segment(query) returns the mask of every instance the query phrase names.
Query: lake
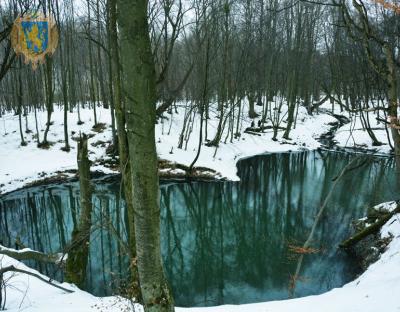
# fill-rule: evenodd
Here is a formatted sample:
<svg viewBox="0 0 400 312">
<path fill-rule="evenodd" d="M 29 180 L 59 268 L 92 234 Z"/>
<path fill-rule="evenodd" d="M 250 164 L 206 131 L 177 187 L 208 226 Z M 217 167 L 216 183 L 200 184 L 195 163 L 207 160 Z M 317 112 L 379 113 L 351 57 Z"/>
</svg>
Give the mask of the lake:
<svg viewBox="0 0 400 312">
<path fill-rule="evenodd" d="M 370 156 L 330 152 L 314 151 L 262 155 L 242 160 L 238 164 L 239 182 L 174 182 L 162 181 L 160 188 L 162 250 L 166 273 L 172 286 L 177 306 L 203 306 L 250 303 L 319 294 L 349 282 L 360 272 L 355 262 L 338 249 L 338 244 L 350 234 L 352 220 L 364 216 L 369 208 L 379 203 L 397 198 L 394 164 L 391 159 Z M 2 244 L 13 247 L 18 239 L 27 247 L 44 252 L 57 252 L 64 249 L 70 239 L 72 230 L 79 217 L 79 186 L 76 182 L 23 189 L 0 197 L 0 239 Z M 94 180 L 92 228 L 89 264 L 87 274 L 87 290 L 96 295 L 108 295 L 118 293 L 125 283 L 128 263 L 125 247 L 128 230 L 127 217 L 120 183 L 116 179 Z M 298 263 L 300 248 L 309 236 L 319 210 L 330 191 L 332 193 L 322 216 L 317 222 L 310 249 L 305 252 L 299 276 L 293 284 L 293 279 Z M 27 262 L 44 273 L 59 280 L 63 279 L 62 269 L 56 266 Z M 342 170 L 352 160 L 347 172 L 336 182 Z"/>
</svg>

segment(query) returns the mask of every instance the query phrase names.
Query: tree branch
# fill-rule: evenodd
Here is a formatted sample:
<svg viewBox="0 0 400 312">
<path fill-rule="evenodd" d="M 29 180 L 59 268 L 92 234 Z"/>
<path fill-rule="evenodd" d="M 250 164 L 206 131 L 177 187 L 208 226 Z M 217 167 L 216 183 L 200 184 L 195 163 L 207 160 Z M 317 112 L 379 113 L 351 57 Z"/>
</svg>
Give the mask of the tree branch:
<svg viewBox="0 0 400 312">
<path fill-rule="evenodd" d="M 1 269 L 0 270 L 0 276 L 1 276 L 5 273 L 10 272 L 14 272 L 26 274 L 34 277 L 52 286 L 62 290 L 68 293 L 73 293 L 74 291 L 63 287 L 59 285 L 53 283 L 50 279 L 48 280 L 44 278 L 38 274 L 28 271 L 21 269 L 16 268 L 16 267 L 12 265 L 10 266 L 5 267 Z"/>
<path fill-rule="evenodd" d="M 32 250 L 28 248 L 25 248 L 21 250 L 17 250 L 9 248 L 3 247 L 5 246 L 0 245 L 0 255 L 5 255 L 20 261 L 23 260 L 35 260 L 40 262 L 51 263 L 58 263 L 62 257 L 62 254 L 48 254 Z"/>
</svg>

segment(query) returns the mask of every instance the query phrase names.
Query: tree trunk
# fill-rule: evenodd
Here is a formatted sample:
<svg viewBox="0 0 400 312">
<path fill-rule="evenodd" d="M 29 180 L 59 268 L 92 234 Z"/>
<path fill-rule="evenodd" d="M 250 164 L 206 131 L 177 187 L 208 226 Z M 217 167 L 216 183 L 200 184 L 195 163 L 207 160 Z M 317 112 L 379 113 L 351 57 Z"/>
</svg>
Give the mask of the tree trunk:
<svg viewBox="0 0 400 312">
<path fill-rule="evenodd" d="M 397 111 L 397 85 L 396 72 L 395 65 L 393 57 L 392 52 L 386 43 L 384 46 L 384 52 L 386 57 L 388 72 L 387 70 L 388 93 L 389 101 L 388 114 L 390 119 L 391 127 L 391 132 L 395 150 L 395 155 L 397 171 L 399 174 L 400 170 L 400 142 L 399 125 Z"/>
<path fill-rule="evenodd" d="M 88 263 L 91 220 L 92 204 L 91 200 L 92 196 L 92 191 L 90 183 L 90 162 L 88 158 L 88 143 L 87 136 L 83 134 L 78 143 L 78 154 L 77 158 L 79 175 L 80 195 L 80 202 L 81 208 L 80 219 L 78 227 L 73 229 L 71 241 L 68 252 L 68 257 L 66 263 L 65 277 L 67 281 L 76 284 L 79 288 L 83 288 L 85 285 L 87 261 Z"/>
<path fill-rule="evenodd" d="M 249 110 L 248 114 L 249 118 L 253 119 L 258 117 L 258 115 L 255 111 L 255 95 L 252 93 L 247 94 L 249 105 Z"/>
<path fill-rule="evenodd" d="M 47 87 L 46 94 L 47 92 L 46 100 L 47 118 L 46 127 L 43 140 L 42 145 L 44 148 L 48 147 L 49 143 L 47 139 L 47 138 L 51 123 L 51 117 L 53 110 L 53 99 L 54 95 L 53 88 L 53 61 L 51 57 L 47 57 L 46 66 L 46 75 Z"/>
<path fill-rule="evenodd" d="M 88 40 L 89 61 L 90 81 L 89 91 L 90 93 L 90 99 L 92 103 L 93 107 L 94 124 L 93 128 L 96 128 L 98 125 L 97 121 L 97 117 L 96 106 L 97 106 L 95 93 L 94 78 L 94 74 L 92 48 L 92 42 L 90 38 Z M 91 13 L 90 2 L 89 0 L 87 1 L 88 17 L 88 36 L 91 36 L 91 18 L 90 11 Z"/>
<path fill-rule="evenodd" d="M 104 79 L 103 66 L 101 48 L 100 44 L 99 44 L 97 44 L 97 51 L 98 77 L 100 88 L 100 92 L 102 100 L 102 104 L 104 108 L 108 109 L 109 105 L 105 87 L 104 83 Z M 99 0 L 96 1 L 97 24 L 97 41 L 100 43 L 101 41 L 101 28 L 100 9 Z"/>
<path fill-rule="evenodd" d="M 112 48 L 111 34 L 110 15 L 111 13 L 109 9 L 108 12 L 106 22 L 107 36 L 107 40 L 109 51 L 107 62 L 108 64 L 108 73 L 109 77 L 108 81 L 108 85 L 110 100 L 110 105 L 111 123 L 112 133 L 113 155 L 117 155 L 117 137 L 115 121 L 115 107 L 114 102 L 113 69 L 113 63 L 111 50 Z M 111 5 L 110 1 L 107 1 L 107 9 Z M 116 40 L 117 45 L 119 40 Z M 114 48 L 117 49 L 117 47 Z"/>
<path fill-rule="evenodd" d="M 68 45 L 66 45 L 66 49 L 64 51 L 63 41 L 60 41 L 59 47 L 60 51 L 60 58 L 61 80 L 61 87 L 64 106 L 64 133 L 64 141 L 65 144 L 62 150 L 68 152 L 70 151 L 68 131 L 68 97 L 67 74 L 67 69 L 64 62 L 65 53 L 68 53 Z M 56 13 L 57 23 L 60 30 L 61 30 L 60 13 L 58 2 L 56 2 Z M 66 40 L 67 44 L 69 42 Z"/>
<path fill-rule="evenodd" d="M 118 46 L 119 48 L 116 15 L 117 17 L 116 6 L 116 0 L 109 0 L 109 5 L 110 23 L 109 27 L 111 44 L 112 70 L 114 98 L 113 99 L 115 110 L 117 128 L 119 159 L 120 170 L 122 177 L 123 188 L 126 202 L 129 225 L 129 241 L 131 264 L 132 291 L 131 295 L 139 301 L 141 301 L 142 297 L 140 290 L 136 256 L 136 244 L 134 224 L 134 209 L 132 195 L 132 186 L 131 167 L 129 161 L 129 151 L 127 135 L 125 128 L 126 123 L 125 118 L 125 114 L 122 102 L 121 81 L 120 72 L 121 74 Z"/>
<path fill-rule="evenodd" d="M 339 247 L 342 248 L 346 249 L 352 247 L 362 240 L 368 236 L 379 232 L 384 225 L 395 215 L 399 213 L 400 213 L 400 206 L 398 206 L 395 210 L 384 215 L 380 218 L 374 223 L 366 227 L 362 230 L 340 244 Z"/>
<path fill-rule="evenodd" d="M 158 164 L 155 141 L 156 104 L 156 88 L 155 67 L 151 47 L 147 17 L 148 0 L 119 0 L 119 20 L 121 28 L 121 53 L 123 64 L 126 99 L 127 128 L 133 192 L 132 200 L 135 211 L 135 218 L 134 222 L 136 238 L 136 246 L 139 277 L 145 311 L 174 311 L 172 293 L 165 276 L 161 255 L 160 232 L 160 216 L 159 195 Z"/>
<path fill-rule="evenodd" d="M 21 146 L 26 146 L 27 144 L 24 138 L 22 126 L 22 116 L 23 94 L 22 78 L 22 74 L 21 72 L 22 68 L 21 63 L 22 65 L 21 58 L 19 60 L 18 85 L 17 95 L 18 101 L 18 110 L 19 124 L 19 128 L 21 140 Z"/>
</svg>

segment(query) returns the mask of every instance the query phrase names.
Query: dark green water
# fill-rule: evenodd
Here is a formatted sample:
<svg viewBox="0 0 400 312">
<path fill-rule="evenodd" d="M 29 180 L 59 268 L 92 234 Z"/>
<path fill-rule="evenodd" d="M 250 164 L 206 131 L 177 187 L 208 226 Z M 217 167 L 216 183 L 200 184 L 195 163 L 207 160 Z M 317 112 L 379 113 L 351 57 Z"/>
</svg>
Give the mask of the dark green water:
<svg viewBox="0 0 400 312">
<path fill-rule="evenodd" d="M 162 249 L 166 271 L 173 288 L 177 306 L 199 306 L 247 303 L 288 298 L 290 279 L 296 269 L 298 256 L 289 250 L 290 245 L 301 246 L 307 238 L 319 208 L 334 184 L 333 180 L 355 156 L 333 153 L 304 152 L 300 153 L 263 155 L 241 161 L 238 165 L 241 182 L 216 182 L 162 183 L 161 190 L 162 234 Z M 363 216 L 368 208 L 383 201 L 397 199 L 393 166 L 391 160 L 367 156 L 356 156 L 367 163 L 349 172 L 337 183 L 322 219 L 318 223 L 312 245 L 319 252 L 305 256 L 294 292 L 296 297 L 321 293 L 344 284 L 354 278 L 356 273 L 354 263 L 337 249 L 337 244 L 349 234 L 349 224 L 353 219 Z M 13 246 L 17 236 L 27 247 L 47 252 L 59 252 L 68 242 L 79 211 L 79 190 L 76 182 L 21 190 L 0 198 L 0 239 L 4 245 Z M 95 181 L 94 208 L 87 290 L 97 295 L 116 293 L 126 275 L 127 257 L 118 241 L 127 241 L 126 214 L 118 182 Z M 44 273 L 62 279 L 62 273 L 56 267 L 30 263 Z"/>
</svg>

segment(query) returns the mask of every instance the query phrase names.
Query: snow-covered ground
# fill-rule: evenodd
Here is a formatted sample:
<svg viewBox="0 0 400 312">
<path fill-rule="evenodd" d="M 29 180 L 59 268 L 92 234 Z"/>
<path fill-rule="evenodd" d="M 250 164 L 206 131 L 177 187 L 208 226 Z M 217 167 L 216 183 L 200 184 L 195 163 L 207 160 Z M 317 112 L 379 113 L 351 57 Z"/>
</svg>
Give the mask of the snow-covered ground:
<svg viewBox="0 0 400 312">
<path fill-rule="evenodd" d="M 373 146 L 373 141 L 365 129 L 360 113 L 349 115 L 345 113 L 342 114 L 351 119 L 349 123 L 339 128 L 336 133 L 334 139 L 337 143 L 338 146 L 345 148 L 353 148 L 372 151 L 381 154 L 386 154 L 391 152 L 391 148 L 389 142 L 389 137 L 391 141 L 390 127 L 386 132 L 383 116 L 379 116 L 378 112 L 364 112 L 363 114 L 365 119 L 369 120 L 370 126 L 376 138 L 383 145 L 377 146 Z M 326 107 L 330 107 L 327 104 Z"/>
<path fill-rule="evenodd" d="M 119 297 L 107 297 L 99 298 L 80 290 L 73 285 L 65 283 L 61 284 L 64 288 L 71 289 L 74 293 L 67 293 L 44 282 L 30 275 L 20 273 L 10 272 L 4 274 L 5 290 L 3 288 L 3 299 L 5 297 L 5 311 L 51 312 L 58 311 L 58 312 L 99 311 L 117 312 L 124 311 L 131 304 Z M 0 256 L 0 269 L 13 265 L 16 268 L 35 273 L 48 280 L 50 279 L 18 261 L 7 256 Z"/>
<path fill-rule="evenodd" d="M 0 194 L 20 188 L 33 181 L 56 175 L 59 172 L 77 168 L 76 159 L 77 155 L 76 150 L 77 143 L 71 138 L 79 138 L 79 132 L 95 135 L 90 141 L 91 143 L 110 140 L 111 136 L 111 131 L 108 127 L 103 133 L 96 133 L 91 129 L 94 123 L 92 110 L 86 109 L 81 109 L 81 118 L 84 123 L 83 125 L 77 125 L 78 117 L 77 113 L 68 113 L 70 141 L 71 151 L 67 153 L 61 150 L 64 145 L 63 122 L 63 111 L 55 106 L 55 111 L 52 115 L 52 124 L 48 136 L 48 140 L 54 144 L 48 149 L 37 148 L 35 122 L 35 117 L 32 112 L 27 115 L 29 129 L 33 132 L 25 134 L 25 118 L 23 118 L 24 136 L 28 146 L 21 146 L 18 117 L 9 112 L 0 118 Z M 105 147 L 99 146 L 90 146 L 90 156 L 91 160 L 97 160 L 105 156 Z M 37 113 L 40 140 L 43 139 L 44 131 L 46 124 L 46 113 L 42 111 Z M 111 120 L 109 110 L 98 109 L 98 122 L 109 124 Z M 109 173 L 113 172 L 103 166 L 94 166 L 91 170 L 99 170 Z"/>
<path fill-rule="evenodd" d="M 318 312 L 322 311 L 371 312 L 381 311 L 388 312 L 400 312 L 400 302 L 398 296 L 400 289 L 400 216 L 398 214 L 390 220 L 382 230 L 381 236 L 386 237 L 390 233 L 394 238 L 381 258 L 356 280 L 344 286 L 321 295 L 282 301 L 277 301 L 245 305 L 202 308 L 176 309 L 181 312 L 247 311 L 264 312 Z M 28 146 L 21 146 L 18 127 L 18 116 L 8 113 L 0 117 L 0 194 L 20 188 L 34 181 L 56 175 L 67 170 L 76 169 L 76 142 L 71 140 L 71 151 L 67 153 L 61 150 L 63 146 L 63 112 L 56 107 L 52 119 L 53 123 L 49 135 L 49 140 L 54 143 L 48 150 L 39 149 L 34 138 L 35 128 L 33 112 L 28 115 L 28 124 L 33 133 L 24 133 Z M 242 132 L 252 122 L 247 116 L 247 110 L 243 112 L 241 138 L 225 144 L 221 143 L 214 158 L 215 147 L 202 146 L 202 151 L 196 165 L 216 170 L 219 177 L 237 181 L 236 163 L 239 159 L 267 152 L 280 152 L 303 149 L 315 149 L 321 145 L 316 139 L 331 128 L 329 124 L 337 120 L 325 113 L 309 116 L 304 108 L 300 107 L 296 127 L 291 133 L 291 141 L 282 140 L 282 130 L 279 134 L 277 142 L 272 141 L 272 131 L 268 130 L 259 136 Z M 66 283 L 62 285 L 75 291 L 71 294 L 65 293 L 31 276 L 19 273 L 5 273 L 5 279 L 8 285 L 6 307 L 7 311 L 80 311 L 128 311 L 129 303 L 118 297 L 97 298 Z M 178 113 L 158 123 L 156 130 L 157 150 L 160 158 L 188 166 L 196 155 L 198 142 L 199 122 L 197 117 L 186 150 L 176 148 L 184 119 L 184 107 L 178 107 Z M 87 108 L 80 111 L 84 125 L 77 125 L 77 112 L 68 114 L 70 136 L 76 138 L 81 131 L 94 136 L 89 141 L 90 158 L 95 162 L 106 158 L 105 149 L 111 140 L 110 111 L 99 107 L 98 112 L 98 121 L 106 124 L 105 130 L 99 133 L 92 130 L 93 122 L 93 112 Z M 339 145 L 348 147 L 357 146 L 372 147 L 372 142 L 362 127 L 359 118 L 354 118 L 351 123 L 340 128 L 335 137 Z M 0 267 L 12 265 L 34 272 L 23 264 L 6 256 L 0 256 Z M 217 126 L 216 113 L 211 112 L 211 118 L 208 122 L 208 138 L 212 140 Z M 42 140 L 46 117 L 46 112 L 38 112 L 39 129 Z M 386 131 L 376 129 L 375 133 L 381 142 L 387 143 Z M 116 172 L 97 163 L 92 169 L 109 173 Z M 389 145 L 384 145 L 379 148 L 379 152 L 389 152 Z M 372 126 L 383 128 L 381 123 Z M 371 116 L 371 124 L 376 120 Z M 136 305 L 136 311 L 142 310 Z M 285 114 L 286 106 L 281 113 Z M 393 203 L 388 205 L 394 207 Z"/>
<path fill-rule="evenodd" d="M 20 188 L 34 181 L 47 178 L 64 172 L 65 175 L 72 175 L 64 171 L 77 168 L 76 159 L 76 142 L 70 139 L 71 149 L 69 153 L 62 151 L 64 137 L 63 128 L 63 111 L 56 106 L 52 118 L 53 124 L 50 129 L 48 140 L 54 143 L 48 150 L 37 148 L 34 136 L 36 132 L 34 114 L 30 112 L 27 117 L 29 129 L 34 132 L 28 134 L 24 133 L 28 146 L 20 146 L 20 139 L 18 117 L 10 113 L 3 115 L 0 120 L 0 194 Z M 272 130 L 267 130 L 260 136 L 243 133 L 244 129 L 251 125 L 251 120 L 247 116 L 246 107 L 243 112 L 241 137 L 230 143 L 221 143 L 215 155 L 215 147 L 208 147 L 202 144 L 200 156 L 195 166 L 210 168 L 218 172 L 217 177 L 238 181 L 236 164 L 239 159 L 267 152 L 282 152 L 290 150 L 309 149 L 319 148 L 320 144 L 317 139 L 320 135 L 329 130 L 329 123 L 337 120 L 327 114 L 317 114 L 313 116 L 309 116 L 304 108 L 300 106 L 296 128 L 291 131 L 291 141 L 282 140 L 283 130 L 279 133 L 277 142 L 272 141 Z M 166 114 L 169 119 L 164 119 L 157 124 L 156 131 L 157 150 L 160 158 L 188 166 L 195 157 L 198 147 L 199 125 L 199 118 L 195 119 L 193 129 L 186 150 L 177 148 L 180 133 L 181 133 L 184 116 L 184 108 L 182 104 L 173 116 Z M 94 136 L 89 141 L 89 148 L 90 158 L 95 162 L 108 157 L 105 152 L 107 146 L 111 140 L 110 110 L 98 107 L 98 122 L 107 124 L 106 128 L 102 133 L 98 133 L 92 130 L 94 117 L 91 109 L 81 109 L 81 119 L 84 125 L 77 125 L 78 118 L 76 112 L 68 113 L 69 129 L 70 137 L 78 138 L 80 131 Z M 208 139 L 213 139 L 217 126 L 216 112 L 211 111 L 211 117 L 208 121 Z M 40 111 L 38 115 L 39 132 L 42 140 L 46 123 L 46 112 Z M 91 169 L 113 174 L 114 171 L 99 164 L 95 164 Z M 282 117 L 287 109 L 285 105 L 282 109 Z M 225 141 L 226 132 L 222 137 Z M 25 117 L 23 121 L 25 131 Z"/>
<path fill-rule="evenodd" d="M 387 312 L 400 312 L 400 301 L 398 297 L 400 293 L 400 214 L 393 216 L 382 229 L 381 234 L 382 238 L 390 236 L 394 238 L 378 261 L 370 266 L 367 271 L 354 281 L 340 288 L 334 289 L 322 295 L 305 297 L 291 300 L 276 301 L 242 305 L 225 305 L 216 307 L 198 308 L 176 308 L 177 312 L 309 312 L 376 312 L 380 311 Z M 74 290 L 73 294 L 69 294 L 51 286 L 29 275 L 18 273 L 6 273 L 5 278 L 7 285 L 7 294 L 6 311 L 13 312 L 21 311 L 34 312 L 72 311 L 76 312 L 97 311 L 132 311 L 130 303 L 118 297 L 97 298 L 72 286 L 63 282 L 62 287 Z M 33 272 L 38 273 L 19 262 L 3 255 L 0 259 L 0 268 L 10 265 Z M 376 207 L 392 209 L 396 208 L 396 203 L 392 202 L 379 205 Z M 134 311 L 141 311 L 141 307 L 136 305 Z"/>
</svg>

